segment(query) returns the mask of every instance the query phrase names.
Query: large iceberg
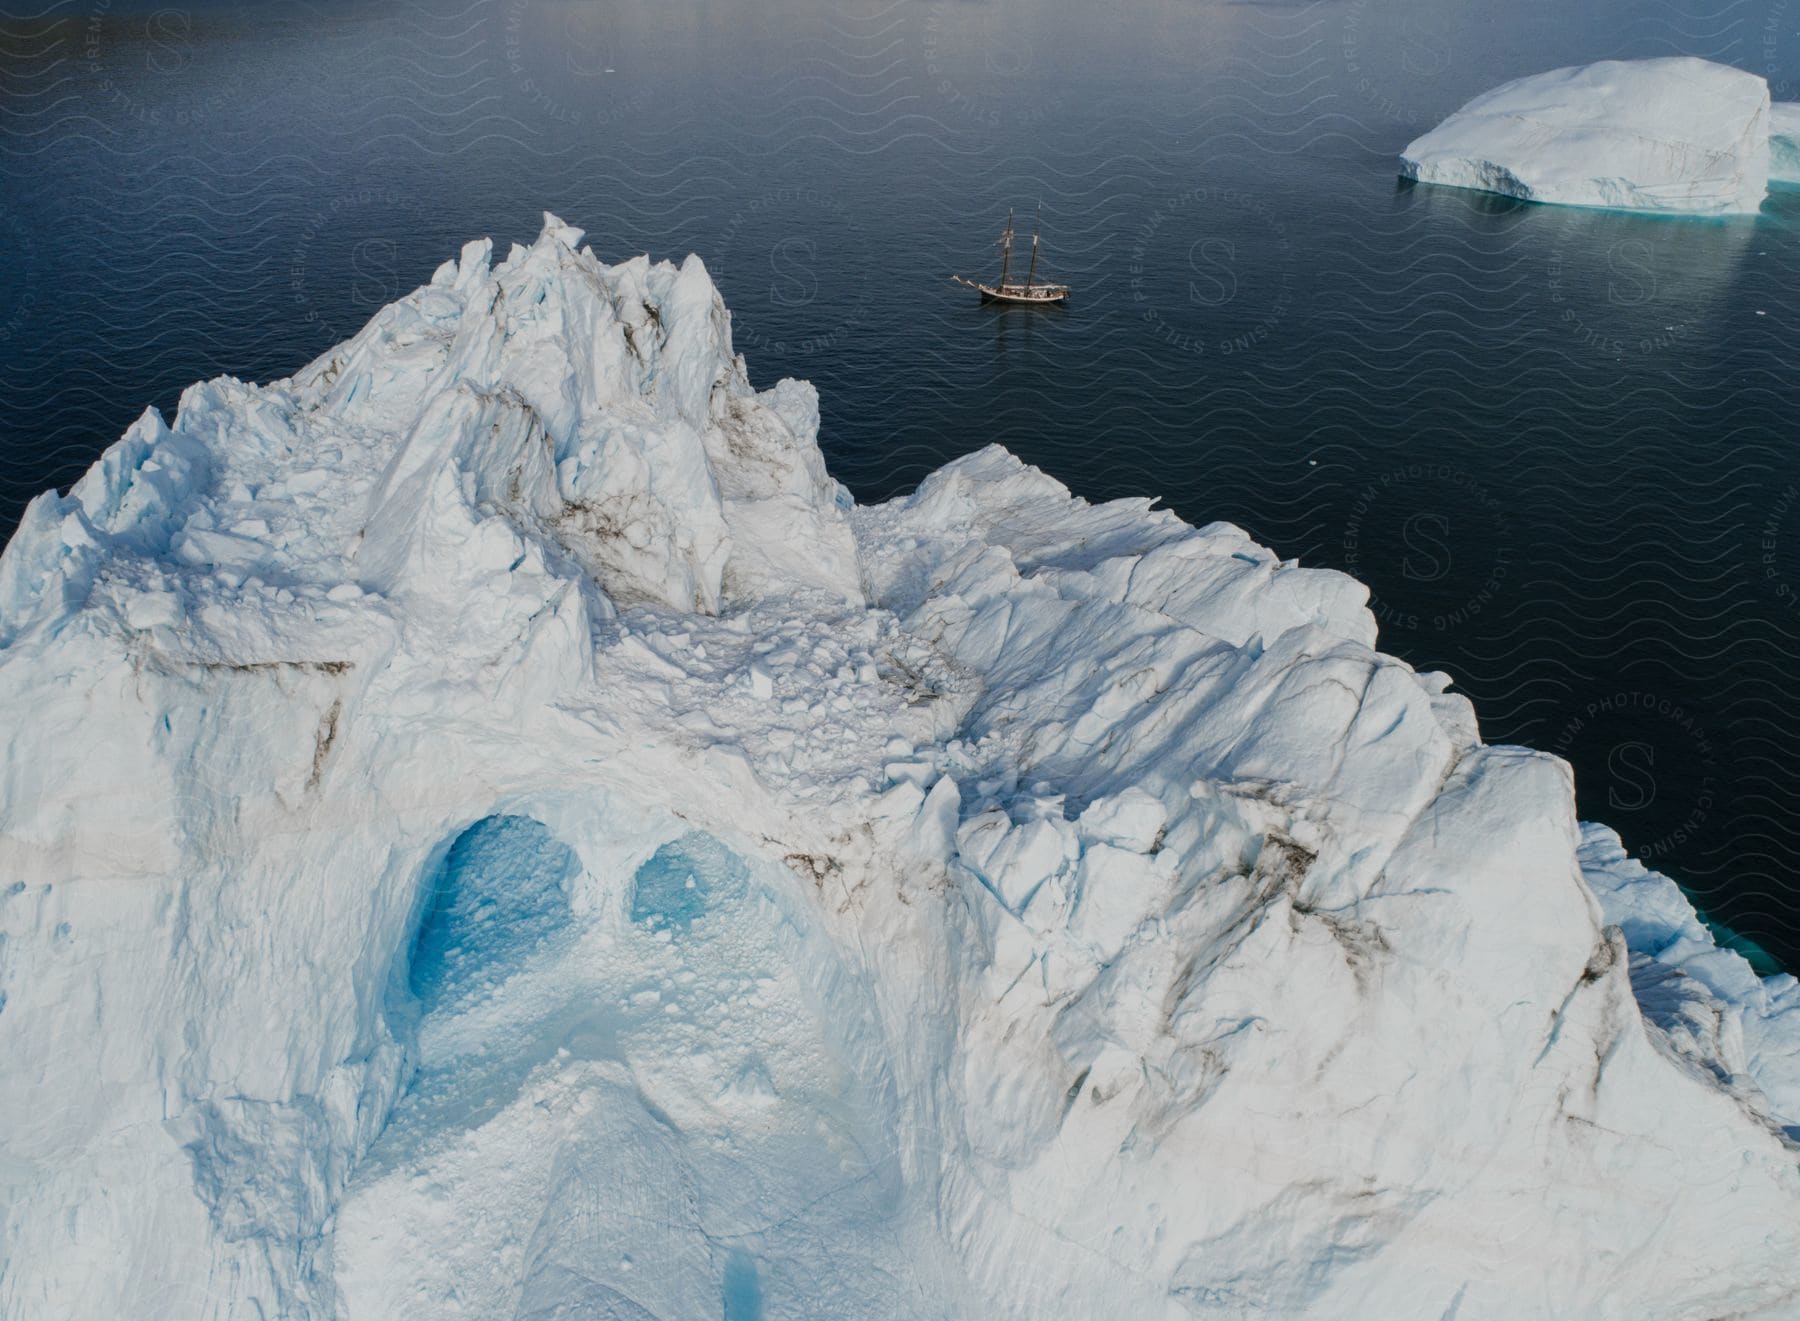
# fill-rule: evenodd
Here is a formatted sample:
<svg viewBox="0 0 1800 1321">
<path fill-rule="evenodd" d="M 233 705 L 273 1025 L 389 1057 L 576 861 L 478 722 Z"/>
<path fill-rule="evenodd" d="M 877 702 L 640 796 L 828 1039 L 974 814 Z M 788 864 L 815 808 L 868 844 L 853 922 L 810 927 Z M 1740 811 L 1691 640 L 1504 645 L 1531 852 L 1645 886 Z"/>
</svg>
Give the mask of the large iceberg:
<svg viewBox="0 0 1800 1321">
<path fill-rule="evenodd" d="M 1635 210 L 1708 214 L 1753 213 L 1761 207 L 1770 175 L 1771 99 L 1766 81 L 1757 75 L 1690 56 L 1630 61 L 1607 61 L 1520 78 L 1479 96 L 1403 150 L 1400 173 L 1416 180 L 1485 190 L 1532 201 Z"/>
<path fill-rule="evenodd" d="M 1469 703 L 1379 651 L 1364 588 L 1281 560 L 1224 523 L 1197 529 L 1139 499 L 1092 506 L 995 447 L 950 464 L 904 500 L 859 509 L 824 471 L 810 386 L 753 389 L 703 265 L 602 264 L 554 217 L 540 239 L 496 264 L 482 242 L 291 380 L 193 386 L 171 426 L 150 412 L 65 495 L 40 496 L 0 561 L 0 701 L 11 742 L 0 785 L 0 1313 L 14 1318 L 1283 1316 L 1425 1318 L 1791 1316 L 1800 1304 L 1800 1023 L 1792 978 L 1760 979 L 1712 942 L 1676 889 L 1576 819 L 1568 767 L 1547 754 L 1481 744 Z"/>
</svg>

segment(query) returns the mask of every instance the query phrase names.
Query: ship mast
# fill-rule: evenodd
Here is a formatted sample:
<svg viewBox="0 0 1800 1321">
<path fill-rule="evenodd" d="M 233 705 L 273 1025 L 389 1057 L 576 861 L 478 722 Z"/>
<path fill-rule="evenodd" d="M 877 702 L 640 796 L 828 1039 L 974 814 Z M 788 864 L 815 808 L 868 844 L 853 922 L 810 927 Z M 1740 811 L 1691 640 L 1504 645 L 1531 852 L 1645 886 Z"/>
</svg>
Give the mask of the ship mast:
<svg viewBox="0 0 1800 1321">
<path fill-rule="evenodd" d="M 1034 227 L 1030 262 L 1026 284 L 1027 291 L 1033 287 L 1035 275 L 1035 267 L 1038 255 L 1039 238 L 1041 230 L 1041 203 L 1040 205 Z"/>
<path fill-rule="evenodd" d="M 1003 255 L 1002 266 L 999 282 L 999 287 L 1004 288 L 1007 282 L 1014 234 L 1013 213 L 1009 208 L 1008 222 L 1002 241 L 1002 251 Z"/>
</svg>

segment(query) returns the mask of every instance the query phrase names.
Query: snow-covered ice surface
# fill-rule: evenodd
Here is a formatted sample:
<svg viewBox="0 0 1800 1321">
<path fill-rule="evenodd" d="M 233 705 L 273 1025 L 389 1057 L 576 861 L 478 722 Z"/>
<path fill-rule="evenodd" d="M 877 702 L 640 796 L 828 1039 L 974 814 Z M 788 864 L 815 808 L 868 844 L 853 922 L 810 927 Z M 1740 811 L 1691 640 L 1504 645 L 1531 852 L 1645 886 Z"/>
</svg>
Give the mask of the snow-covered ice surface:
<svg viewBox="0 0 1800 1321">
<path fill-rule="evenodd" d="M 339 1317 L 1792 1316 L 1800 1305 L 1800 1027 L 1795 987 L 1716 949 L 1677 891 L 1575 818 L 1568 769 L 1549 755 L 1481 745 L 1471 708 L 1446 683 L 1380 654 L 1359 584 L 1281 561 L 1227 524 L 1195 529 L 1139 500 L 1091 506 L 997 448 L 952 463 L 903 501 L 857 509 L 823 470 L 810 386 L 753 391 L 702 263 L 602 265 L 556 220 L 496 267 L 482 243 L 291 381 L 192 387 L 172 428 L 149 413 L 68 494 L 35 501 L 0 563 L 0 697 L 12 747 L 0 780 L 0 1311 L 9 1317 Z"/>
<path fill-rule="evenodd" d="M 1629 61 L 1605 61 L 1515 79 L 1476 98 L 1402 151 L 1401 174 L 1420 181 L 1480 189 L 1533 201 L 1634 210 L 1711 214 L 1752 213 L 1760 209 L 1771 173 L 1770 93 L 1762 77 L 1691 56 Z"/>
</svg>

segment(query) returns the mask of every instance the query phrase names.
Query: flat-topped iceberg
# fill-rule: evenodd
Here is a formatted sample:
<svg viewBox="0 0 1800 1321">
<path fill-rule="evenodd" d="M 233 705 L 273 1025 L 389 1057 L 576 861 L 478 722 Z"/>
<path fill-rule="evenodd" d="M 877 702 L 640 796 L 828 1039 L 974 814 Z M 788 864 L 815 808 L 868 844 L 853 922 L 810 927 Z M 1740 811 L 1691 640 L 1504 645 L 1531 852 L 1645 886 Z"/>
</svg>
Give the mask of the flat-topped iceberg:
<svg viewBox="0 0 1800 1321">
<path fill-rule="evenodd" d="M 151 412 L 65 495 L 40 496 L 0 561 L 0 1060 L 0 1314 L 10 1317 L 303 1318 L 1290 1316 L 1416 1318 L 1792 1316 L 1800 1294 L 1796 985 L 1716 949 L 1675 886 L 1628 861 L 1609 832 L 1578 825 L 1567 765 L 1529 750 L 1488 746 L 1449 682 L 1383 655 L 1359 584 L 1283 561 L 1225 523 L 1197 529 L 1139 499 L 1092 506 L 995 447 L 952 463 L 906 499 L 859 509 L 824 471 L 810 386 L 753 387 L 703 265 L 603 264 L 555 219 L 497 266 L 483 242 L 288 381 L 196 385 L 171 426 Z"/>
<path fill-rule="evenodd" d="M 1560 69 L 1511 81 L 1476 98 L 1403 150 L 1401 174 L 1420 181 L 1486 190 L 1531 201 L 1634 210 L 1704 214 L 1754 213 L 1761 206 L 1770 176 L 1770 93 L 1762 77 L 1697 58 L 1676 57 L 1633 61 L 1611 61 Z"/>
</svg>

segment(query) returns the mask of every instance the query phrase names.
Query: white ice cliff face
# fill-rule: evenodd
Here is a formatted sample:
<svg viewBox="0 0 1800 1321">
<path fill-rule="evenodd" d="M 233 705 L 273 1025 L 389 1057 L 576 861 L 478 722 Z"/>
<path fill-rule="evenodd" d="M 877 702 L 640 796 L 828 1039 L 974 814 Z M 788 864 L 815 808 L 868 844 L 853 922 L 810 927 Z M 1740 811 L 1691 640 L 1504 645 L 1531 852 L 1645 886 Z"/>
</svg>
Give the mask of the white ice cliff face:
<svg viewBox="0 0 1800 1321">
<path fill-rule="evenodd" d="M 1673 885 L 1627 861 L 1607 831 L 1577 825 L 1567 766 L 1544 754 L 1482 745 L 1468 702 L 1377 651 L 1361 586 L 1281 561 L 1227 524 L 1195 529 L 1139 500 L 1091 506 L 996 448 L 950 464 L 904 501 L 856 509 L 823 471 L 810 386 L 752 391 L 701 263 L 603 266 L 552 218 L 540 239 L 493 268 L 483 243 L 291 381 L 194 386 L 171 428 L 149 413 L 65 496 L 40 496 L 0 561 L 0 701 L 11 742 L 0 785 L 0 1313 L 8 1317 L 1377 1316 L 1381 1318 L 1792 1315 L 1800 1302 L 1800 1017 L 1792 978 L 1762 980 L 1713 944 Z"/>
<path fill-rule="evenodd" d="M 1771 105 L 1770 126 L 1770 178 L 1772 182 L 1800 183 L 1800 103 L 1778 102 Z"/>
<path fill-rule="evenodd" d="M 1401 175 L 1421 181 L 1479 189 L 1533 201 L 1620 209 L 1707 214 L 1753 213 L 1761 206 L 1771 174 L 1770 95 L 1766 81 L 1757 75 L 1690 56 L 1630 61 L 1606 61 L 1519 78 L 1479 96 L 1403 150 Z"/>
</svg>

